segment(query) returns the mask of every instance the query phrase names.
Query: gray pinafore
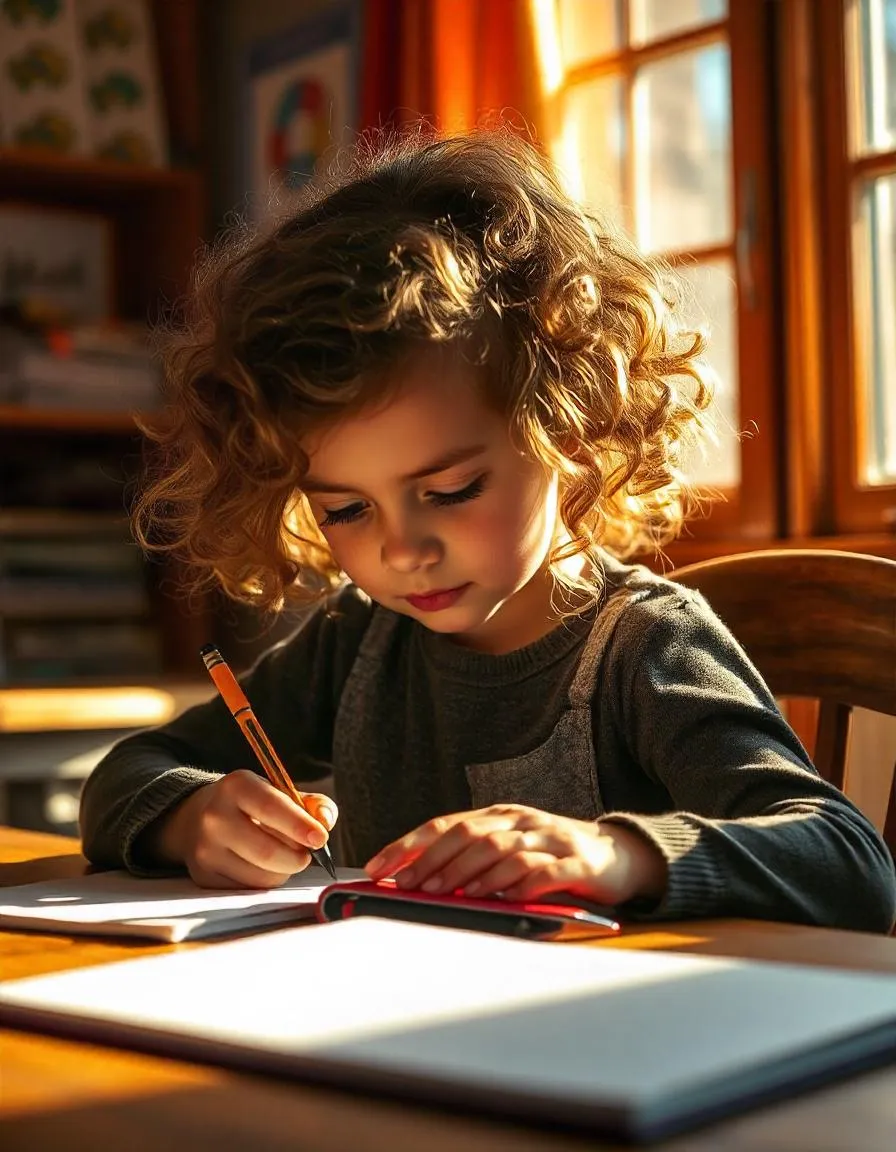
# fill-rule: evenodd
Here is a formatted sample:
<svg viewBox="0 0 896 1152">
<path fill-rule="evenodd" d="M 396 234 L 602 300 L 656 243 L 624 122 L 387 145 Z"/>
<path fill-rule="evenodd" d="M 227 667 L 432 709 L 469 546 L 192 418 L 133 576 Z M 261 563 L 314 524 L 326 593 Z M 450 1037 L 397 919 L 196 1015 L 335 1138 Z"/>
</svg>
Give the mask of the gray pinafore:
<svg viewBox="0 0 896 1152">
<path fill-rule="evenodd" d="M 529 753 L 509 759 L 463 765 L 472 809 L 505 803 L 522 804 L 579 819 L 592 820 L 604 813 L 593 742 L 591 702 L 597 686 L 602 659 L 622 612 L 647 588 L 628 585 L 614 591 L 598 611 L 586 639 L 568 691 L 567 703 L 549 737 Z M 381 689 L 390 643 L 401 616 L 375 606 L 341 696 L 335 722 L 333 753 L 333 782 L 340 813 L 338 841 L 332 845 L 338 864 L 361 867 L 387 843 L 412 829 L 395 822 L 394 804 L 378 782 L 379 770 L 371 762 L 371 750 L 376 748 L 377 717 L 382 707 Z"/>
</svg>

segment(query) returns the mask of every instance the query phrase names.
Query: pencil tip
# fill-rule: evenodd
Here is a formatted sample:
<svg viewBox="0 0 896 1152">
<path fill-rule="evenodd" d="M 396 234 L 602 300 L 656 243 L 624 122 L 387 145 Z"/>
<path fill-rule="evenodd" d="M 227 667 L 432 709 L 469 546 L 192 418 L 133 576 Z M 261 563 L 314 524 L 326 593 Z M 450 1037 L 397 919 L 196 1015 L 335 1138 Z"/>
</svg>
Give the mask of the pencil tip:
<svg viewBox="0 0 896 1152">
<path fill-rule="evenodd" d="M 331 856 L 328 846 L 325 845 L 320 851 L 320 857 L 328 873 L 334 880 L 338 880 L 336 869 Z"/>
</svg>

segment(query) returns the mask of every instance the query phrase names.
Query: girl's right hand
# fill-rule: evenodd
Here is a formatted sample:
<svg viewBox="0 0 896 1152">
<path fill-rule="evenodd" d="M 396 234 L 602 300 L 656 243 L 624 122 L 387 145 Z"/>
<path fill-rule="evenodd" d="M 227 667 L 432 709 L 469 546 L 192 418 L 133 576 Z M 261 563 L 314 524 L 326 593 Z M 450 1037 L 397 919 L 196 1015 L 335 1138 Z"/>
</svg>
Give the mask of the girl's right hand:
<svg viewBox="0 0 896 1152">
<path fill-rule="evenodd" d="M 287 796 L 254 772 L 239 769 L 197 789 L 162 819 L 148 846 L 154 858 L 164 862 L 185 864 L 193 881 L 202 886 L 212 888 L 246 887 L 264 889 L 278 886 L 293 874 L 306 868 L 311 859 L 308 847 L 321 848 L 337 818 L 336 804 L 326 795 L 301 793 L 310 811 L 304 812 Z"/>
</svg>

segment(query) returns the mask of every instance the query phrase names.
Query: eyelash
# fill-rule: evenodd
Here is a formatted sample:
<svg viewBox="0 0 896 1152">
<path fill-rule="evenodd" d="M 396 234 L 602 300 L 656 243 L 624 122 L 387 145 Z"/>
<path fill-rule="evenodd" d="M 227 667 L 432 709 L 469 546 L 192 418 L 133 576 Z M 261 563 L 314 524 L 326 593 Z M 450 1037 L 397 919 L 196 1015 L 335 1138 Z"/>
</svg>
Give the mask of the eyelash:
<svg viewBox="0 0 896 1152">
<path fill-rule="evenodd" d="M 487 475 L 483 474 L 458 491 L 440 493 L 435 491 L 429 495 L 430 502 L 436 507 L 441 508 L 459 505 L 473 500 L 479 497 L 485 489 Z M 364 505 L 357 503 L 342 508 L 330 510 L 320 523 L 320 527 L 329 527 L 347 524 L 355 521 L 363 514 Z"/>
<path fill-rule="evenodd" d="M 322 528 L 345 524 L 349 523 L 358 518 L 363 512 L 363 505 L 355 504 L 338 509 L 328 511 L 326 515 L 320 524 Z"/>
<path fill-rule="evenodd" d="M 465 487 L 457 491 L 441 493 L 435 492 L 430 494 L 430 500 L 437 507 L 445 507 L 464 503 L 480 497 L 485 487 L 486 474 L 482 474 Z"/>
</svg>

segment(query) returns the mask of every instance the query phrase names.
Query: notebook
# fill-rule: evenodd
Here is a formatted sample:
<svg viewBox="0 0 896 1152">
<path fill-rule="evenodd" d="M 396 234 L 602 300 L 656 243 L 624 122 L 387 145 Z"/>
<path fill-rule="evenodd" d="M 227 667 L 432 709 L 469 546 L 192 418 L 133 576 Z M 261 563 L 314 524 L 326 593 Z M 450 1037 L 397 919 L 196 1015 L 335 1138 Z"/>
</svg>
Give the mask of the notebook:
<svg viewBox="0 0 896 1152">
<path fill-rule="evenodd" d="M 657 1138 L 857 1070 L 896 1059 L 896 977 L 730 959 L 525 941 L 476 932 L 362 917 L 345 921 L 304 926 L 194 949 L 4 983 L 0 988 L 0 1024 L 34 1029 L 372 1093 L 637 1140 Z"/>
<path fill-rule="evenodd" d="M 0 888 L 0 929 L 22 928 L 36 931 L 135 937 L 174 943 L 256 930 L 286 922 L 315 918 L 318 895 L 333 881 L 321 867 L 312 866 L 290 878 L 282 887 L 269 890 L 212 890 L 198 886 L 186 877 L 164 878 L 138 878 L 124 871 L 98 872 L 79 877 Z M 342 869 L 337 872 L 340 880 L 360 879 L 366 876 L 362 870 Z"/>
</svg>

